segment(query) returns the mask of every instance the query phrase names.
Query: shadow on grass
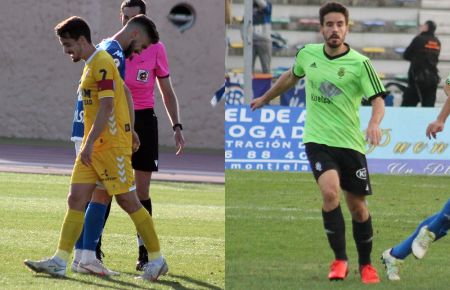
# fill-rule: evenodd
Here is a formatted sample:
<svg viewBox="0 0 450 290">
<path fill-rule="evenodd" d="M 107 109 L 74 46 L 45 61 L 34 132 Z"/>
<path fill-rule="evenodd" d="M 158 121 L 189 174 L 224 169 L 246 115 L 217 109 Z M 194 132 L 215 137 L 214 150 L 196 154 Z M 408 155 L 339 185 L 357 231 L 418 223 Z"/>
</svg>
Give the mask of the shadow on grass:
<svg viewBox="0 0 450 290">
<path fill-rule="evenodd" d="M 200 287 L 207 289 L 217 290 L 221 290 L 225 289 L 199 280 L 197 280 L 187 276 L 178 275 L 169 273 L 165 276 L 162 277 L 166 277 L 176 279 L 181 281 L 168 281 L 163 278 L 162 279 L 155 282 L 152 282 L 152 284 L 158 284 L 167 286 L 171 287 L 176 290 L 184 290 L 197 289 Z M 190 287 L 184 286 L 182 285 L 182 281 L 184 281 L 195 285 L 198 287 Z M 121 275 L 127 275 L 135 277 L 137 276 L 136 273 L 126 272 L 121 272 Z"/>
<path fill-rule="evenodd" d="M 37 273 L 33 275 L 37 278 L 40 278 L 56 280 L 61 280 L 75 282 L 87 285 L 88 286 L 102 287 L 105 288 L 122 290 L 125 289 L 150 289 L 147 287 L 143 287 L 139 285 L 134 283 L 117 280 L 111 277 L 103 277 L 92 275 L 89 276 L 95 277 L 103 281 L 109 282 L 108 284 L 100 283 L 93 281 L 88 281 L 82 280 L 72 277 L 53 277 L 45 274 Z M 116 286 L 110 284 L 111 283 L 119 284 Z"/>
</svg>

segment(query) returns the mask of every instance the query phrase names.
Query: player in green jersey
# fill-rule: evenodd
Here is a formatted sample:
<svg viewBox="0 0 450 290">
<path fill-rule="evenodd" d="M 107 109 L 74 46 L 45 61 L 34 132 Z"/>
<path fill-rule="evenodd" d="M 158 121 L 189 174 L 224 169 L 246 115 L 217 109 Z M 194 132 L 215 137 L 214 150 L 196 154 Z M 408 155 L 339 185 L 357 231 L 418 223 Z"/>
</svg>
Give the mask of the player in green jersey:
<svg viewBox="0 0 450 290">
<path fill-rule="evenodd" d="M 371 264 L 371 258 L 373 230 L 370 214 L 366 202 L 366 196 L 372 194 L 365 154 L 366 141 L 374 146 L 379 144 L 381 137 L 380 123 L 384 115 L 384 103 L 385 89 L 373 68 L 369 59 L 350 48 L 344 41 L 348 30 L 348 9 L 338 2 L 327 2 L 320 9 L 320 30 L 324 38 L 324 44 L 306 44 L 297 54 L 295 63 L 292 69 L 284 73 L 265 95 L 251 101 L 251 108 L 254 110 L 267 104 L 273 99 L 296 84 L 299 79 L 306 76 L 306 117 L 304 139 L 306 153 L 323 198 L 322 211 L 324 226 L 330 246 L 334 252 L 335 258 L 331 265 L 328 277 L 331 280 L 343 280 L 349 272 L 346 251 L 345 224 L 340 205 L 340 190 L 344 191 L 344 196 L 352 217 L 353 236 L 357 247 L 360 274 L 363 283 L 379 283 L 379 278 L 376 270 Z M 359 109 L 363 96 L 372 103 L 372 115 L 367 128 L 365 138 L 360 129 Z"/>
</svg>

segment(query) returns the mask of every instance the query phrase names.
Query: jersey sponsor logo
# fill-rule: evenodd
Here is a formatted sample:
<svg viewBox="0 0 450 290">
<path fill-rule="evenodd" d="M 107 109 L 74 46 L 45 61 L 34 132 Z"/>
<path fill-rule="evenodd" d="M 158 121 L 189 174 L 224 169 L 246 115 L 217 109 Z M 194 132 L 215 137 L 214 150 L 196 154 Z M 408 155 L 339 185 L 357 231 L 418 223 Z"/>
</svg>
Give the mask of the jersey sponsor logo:
<svg viewBox="0 0 450 290">
<path fill-rule="evenodd" d="M 438 50 L 438 51 L 440 50 L 440 46 L 438 42 L 436 41 L 429 40 L 425 45 L 425 48 L 434 50 Z"/>
<path fill-rule="evenodd" d="M 82 97 L 91 98 L 91 90 L 87 89 L 85 89 L 83 88 L 81 92 L 82 96 Z"/>
<path fill-rule="evenodd" d="M 81 91 L 83 99 L 83 105 L 92 105 L 93 103 L 93 101 L 91 97 L 91 90 L 87 89 L 84 89 L 84 87 Z"/>
<path fill-rule="evenodd" d="M 342 94 L 342 92 L 337 86 L 332 83 L 328 81 L 324 81 L 326 82 L 322 82 L 319 89 L 323 96 L 327 97 L 328 98 L 332 98 Z"/>
<path fill-rule="evenodd" d="M 356 171 L 356 177 L 360 179 L 365 180 L 367 179 L 367 170 L 366 168 L 362 168 Z"/>
<path fill-rule="evenodd" d="M 149 71 L 141 69 L 139 69 L 137 73 L 137 76 L 136 80 L 142 82 L 146 82 L 144 83 L 148 82 L 149 76 Z"/>
<path fill-rule="evenodd" d="M 314 62 L 309 66 L 312 68 L 317 68 L 317 66 L 315 62 Z"/>
<path fill-rule="evenodd" d="M 103 173 L 100 174 L 100 181 L 102 182 L 109 181 L 113 181 L 118 178 L 109 175 L 107 169 L 105 169 Z"/>
<path fill-rule="evenodd" d="M 82 123 L 84 123 L 84 112 L 83 110 L 79 111 L 78 108 L 77 108 L 74 113 L 74 117 L 73 122 Z"/>
<path fill-rule="evenodd" d="M 323 96 L 318 96 L 312 95 L 311 98 L 312 101 L 321 103 L 330 104 L 331 104 L 331 99 Z"/>
</svg>

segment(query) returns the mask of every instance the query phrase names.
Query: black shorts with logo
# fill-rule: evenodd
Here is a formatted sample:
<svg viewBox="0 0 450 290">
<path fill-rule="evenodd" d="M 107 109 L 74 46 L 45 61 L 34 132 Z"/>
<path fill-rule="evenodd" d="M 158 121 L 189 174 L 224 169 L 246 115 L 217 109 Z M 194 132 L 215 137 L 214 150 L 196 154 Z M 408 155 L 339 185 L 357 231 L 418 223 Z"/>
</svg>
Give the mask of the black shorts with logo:
<svg viewBox="0 0 450 290">
<path fill-rule="evenodd" d="M 316 181 L 322 174 L 328 170 L 333 169 L 337 170 L 339 175 L 341 188 L 346 191 L 360 195 L 368 195 L 372 194 L 366 158 L 365 155 L 352 149 L 333 147 L 321 144 L 313 143 L 305 143 L 305 150 Z"/>
<path fill-rule="evenodd" d="M 140 145 L 139 150 L 132 154 L 132 165 L 133 169 L 137 170 L 150 172 L 154 171 L 158 171 L 158 129 L 157 118 L 155 114 L 153 109 L 145 109 L 141 110 L 135 110 L 135 130 L 139 137 L 140 141 Z"/>
</svg>

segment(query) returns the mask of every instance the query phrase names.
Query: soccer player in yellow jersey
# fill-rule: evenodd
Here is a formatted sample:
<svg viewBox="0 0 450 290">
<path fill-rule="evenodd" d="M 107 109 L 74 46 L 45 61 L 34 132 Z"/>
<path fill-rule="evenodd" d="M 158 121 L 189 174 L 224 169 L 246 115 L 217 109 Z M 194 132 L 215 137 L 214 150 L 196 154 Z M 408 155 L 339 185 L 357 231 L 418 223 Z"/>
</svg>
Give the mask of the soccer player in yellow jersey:
<svg viewBox="0 0 450 290">
<path fill-rule="evenodd" d="M 91 41 L 89 25 L 82 18 L 74 16 L 63 21 L 56 26 L 55 30 L 60 42 L 64 49 L 64 53 L 69 54 L 74 62 L 85 60 L 85 65 L 82 75 L 80 88 L 82 92 L 84 107 L 84 116 L 85 132 L 80 153 L 77 157 L 72 173 L 70 191 L 68 195 L 68 209 L 62 227 L 57 251 L 52 258 L 37 261 L 25 260 L 25 265 L 33 271 L 47 273 L 53 276 L 65 276 L 67 262 L 74 245 L 82 230 L 85 206 L 89 200 L 98 180 L 102 182 L 109 195 L 115 196 L 117 202 L 130 216 L 149 253 L 149 261 L 144 268 L 144 273 L 141 277 L 147 280 L 156 281 L 160 275 L 165 275 L 168 271 L 168 266 L 160 251 L 159 241 L 150 215 L 142 206 L 135 192 L 135 186 L 131 164 L 132 142 L 130 112 L 125 95 L 123 81 L 111 56 L 103 50 L 97 50 Z M 150 40 L 144 32 L 137 29 L 137 33 L 142 33 L 142 37 L 135 44 L 135 51 L 139 52 L 149 44 Z M 140 21 L 145 21 L 145 15 L 138 15 Z"/>
</svg>

